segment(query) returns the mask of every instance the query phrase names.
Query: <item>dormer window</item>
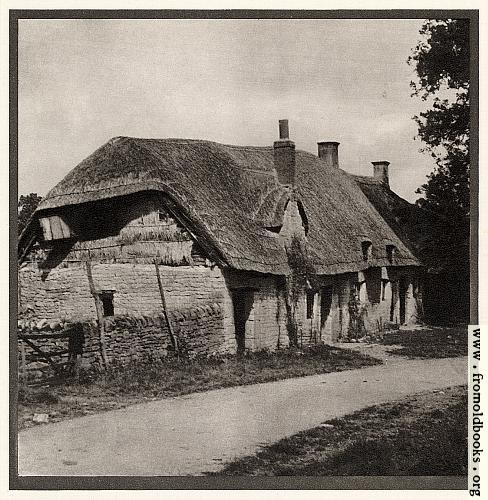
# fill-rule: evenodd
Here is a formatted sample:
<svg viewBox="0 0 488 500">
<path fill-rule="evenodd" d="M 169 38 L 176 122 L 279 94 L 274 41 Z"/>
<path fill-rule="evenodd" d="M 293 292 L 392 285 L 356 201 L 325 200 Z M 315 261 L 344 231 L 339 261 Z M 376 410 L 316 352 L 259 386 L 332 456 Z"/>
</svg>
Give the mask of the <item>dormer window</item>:
<svg viewBox="0 0 488 500">
<path fill-rule="evenodd" d="M 280 225 L 276 226 L 271 226 L 265 227 L 266 230 L 275 234 L 279 234 L 281 230 L 282 226 Z"/>
<path fill-rule="evenodd" d="M 395 258 L 396 250 L 396 246 L 391 244 L 387 244 L 389 245 L 386 245 L 386 249 L 388 261 L 393 264 Z"/>
<path fill-rule="evenodd" d="M 362 252 L 363 258 L 364 261 L 368 261 L 371 259 L 372 253 L 372 242 L 368 240 L 363 240 L 361 243 Z"/>
</svg>

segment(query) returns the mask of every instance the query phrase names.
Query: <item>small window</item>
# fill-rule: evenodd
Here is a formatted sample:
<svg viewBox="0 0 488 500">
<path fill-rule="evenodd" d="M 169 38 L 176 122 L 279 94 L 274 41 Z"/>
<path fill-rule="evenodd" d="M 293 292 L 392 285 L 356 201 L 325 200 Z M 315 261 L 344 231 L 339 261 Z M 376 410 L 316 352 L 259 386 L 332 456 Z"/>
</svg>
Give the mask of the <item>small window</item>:
<svg viewBox="0 0 488 500">
<path fill-rule="evenodd" d="M 389 262 L 392 263 L 394 262 L 396 251 L 396 246 L 394 245 L 386 245 L 387 257 Z"/>
<path fill-rule="evenodd" d="M 306 316 L 307 319 L 311 319 L 313 316 L 314 303 L 314 299 L 315 293 L 312 291 L 307 291 L 306 298 L 306 309 L 307 307 Z"/>
<path fill-rule="evenodd" d="M 361 244 L 362 252 L 363 256 L 363 260 L 367 261 L 370 260 L 372 252 L 372 245 L 371 241 L 364 240 Z"/>
<path fill-rule="evenodd" d="M 105 317 L 114 316 L 114 303 L 113 301 L 114 295 L 113 291 L 104 291 L 100 293 L 100 300 L 102 304 L 103 312 L 103 316 Z"/>
<path fill-rule="evenodd" d="M 381 300 L 383 301 L 385 300 L 386 290 L 387 285 L 388 281 L 387 280 L 383 280 L 381 281 L 382 285 L 381 296 Z"/>
</svg>

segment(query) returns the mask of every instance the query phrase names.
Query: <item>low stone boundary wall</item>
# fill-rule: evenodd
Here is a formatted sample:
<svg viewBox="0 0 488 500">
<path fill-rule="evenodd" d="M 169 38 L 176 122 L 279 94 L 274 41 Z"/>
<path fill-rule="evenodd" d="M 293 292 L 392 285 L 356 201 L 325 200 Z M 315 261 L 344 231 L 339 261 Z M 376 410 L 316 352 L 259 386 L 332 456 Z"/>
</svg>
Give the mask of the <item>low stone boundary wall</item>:
<svg viewBox="0 0 488 500">
<path fill-rule="evenodd" d="M 163 316 L 152 316 L 119 315 L 104 318 L 104 345 L 108 364 L 125 364 L 129 362 L 161 358 L 167 355 L 172 346 L 167 323 Z M 225 343 L 222 305 L 215 303 L 193 308 L 170 311 L 168 315 L 180 348 L 184 355 L 202 355 L 222 352 Z M 103 369 L 104 365 L 101 352 L 100 333 L 98 322 L 94 321 L 78 323 L 82 328 L 84 339 L 81 367 Z M 19 332 L 44 334 L 48 332 L 61 331 L 74 325 L 69 323 L 19 321 Z M 27 358 L 26 369 L 36 377 L 49 365 L 41 360 L 29 362 L 35 354 L 31 347 L 24 345 L 23 357 Z M 67 349 L 67 342 L 63 339 L 40 338 L 34 340 L 37 346 L 47 351 Z M 68 361 L 68 354 L 62 354 L 60 362 Z M 21 357 L 20 340 L 19 342 L 19 362 Z"/>
</svg>

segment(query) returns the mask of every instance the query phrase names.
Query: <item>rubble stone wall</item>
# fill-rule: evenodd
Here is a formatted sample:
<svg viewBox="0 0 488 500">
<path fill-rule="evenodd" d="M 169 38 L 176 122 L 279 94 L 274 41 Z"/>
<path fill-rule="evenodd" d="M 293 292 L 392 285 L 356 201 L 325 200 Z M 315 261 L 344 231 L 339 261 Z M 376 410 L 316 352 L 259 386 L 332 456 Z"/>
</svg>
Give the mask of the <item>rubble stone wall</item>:
<svg viewBox="0 0 488 500">
<path fill-rule="evenodd" d="M 125 364 L 131 361 L 148 361 L 166 356 L 172 345 L 166 320 L 161 316 L 144 316 L 120 315 L 103 319 L 104 341 L 108 364 Z M 203 355 L 221 352 L 224 341 L 223 307 L 216 302 L 202 306 L 169 312 L 169 318 L 180 347 L 188 355 Z M 82 364 L 86 368 L 103 368 L 103 360 L 101 354 L 100 332 L 97 320 L 79 322 L 82 329 L 84 338 Z M 68 339 L 58 339 L 41 338 L 31 340 L 45 352 L 66 350 L 68 346 Z M 19 332 L 42 335 L 62 331 L 56 327 L 52 330 L 49 323 L 44 323 L 40 329 L 30 327 L 28 323 Z M 49 367 L 46 363 L 39 360 L 25 364 L 28 370 L 36 370 Z M 25 356 L 29 360 L 34 352 L 30 346 L 24 345 Z M 68 361 L 68 353 L 53 358 L 57 363 Z M 19 348 L 19 361 L 21 361 L 21 352 Z M 67 329 L 74 325 L 64 325 Z"/>
</svg>

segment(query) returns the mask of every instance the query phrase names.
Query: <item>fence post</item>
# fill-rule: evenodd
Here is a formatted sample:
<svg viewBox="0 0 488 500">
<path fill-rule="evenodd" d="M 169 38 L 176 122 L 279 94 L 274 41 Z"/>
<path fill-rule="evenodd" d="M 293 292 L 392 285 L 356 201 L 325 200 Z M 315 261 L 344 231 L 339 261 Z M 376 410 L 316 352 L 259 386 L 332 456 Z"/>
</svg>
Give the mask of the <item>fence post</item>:
<svg viewBox="0 0 488 500">
<path fill-rule="evenodd" d="M 178 341 L 174 333 L 173 329 L 172 324 L 168 315 L 167 308 L 164 291 L 162 284 L 158 265 L 156 259 L 154 262 L 156 271 L 156 275 L 161 298 L 163 312 L 168 328 L 170 339 L 174 348 L 178 358 L 180 354 L 179 349 Z"/>
<path fill-rule="evenodd" d="M 91 293 L 94 298 L 99 327 L 99 337 L 100 349 L 103 362 L 106 368 L 108 365 L 108 361 L 106 352 L 104 324 L 103 313 L 101 309 L 100 299 L 99 298 L 94 283 L 92 274 L 91 263 L 88 259 L 86 263 L 87 276 Z"/>
</svg>

